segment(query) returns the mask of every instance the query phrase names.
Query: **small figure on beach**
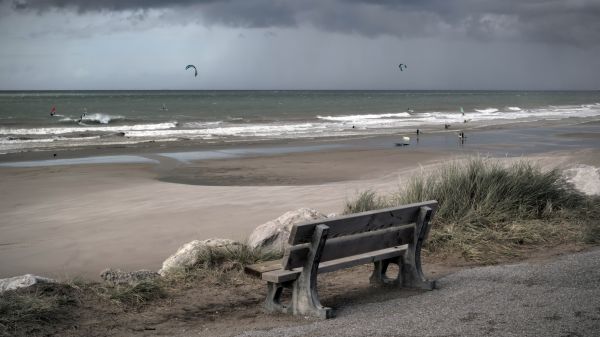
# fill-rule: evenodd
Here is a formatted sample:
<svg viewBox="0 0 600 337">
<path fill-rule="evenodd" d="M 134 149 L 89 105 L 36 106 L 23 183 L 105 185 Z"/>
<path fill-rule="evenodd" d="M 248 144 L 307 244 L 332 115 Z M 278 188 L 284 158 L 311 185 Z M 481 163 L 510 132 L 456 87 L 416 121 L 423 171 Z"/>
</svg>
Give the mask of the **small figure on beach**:
<svg viewBox="0 0 600 337">
<path fill-rule="evenodd" d="M 450 124 L 445 123 L 444 126 L 444 127 L 446 130 L 450 128 Z"/>
<path fill-rule="evenodd" d="M 458 136 L 461 142 L 461 144 L 465 144 L 464 143 L 466 137 L 463 131 L 462 131 L 460 132 L 459 132 Z"/>
<path fill-rule="evenodd" d="M 420 131 L 418 128 L 416 131 L 417 138 L 419 136 L 420 132 Z"/>
</svg>

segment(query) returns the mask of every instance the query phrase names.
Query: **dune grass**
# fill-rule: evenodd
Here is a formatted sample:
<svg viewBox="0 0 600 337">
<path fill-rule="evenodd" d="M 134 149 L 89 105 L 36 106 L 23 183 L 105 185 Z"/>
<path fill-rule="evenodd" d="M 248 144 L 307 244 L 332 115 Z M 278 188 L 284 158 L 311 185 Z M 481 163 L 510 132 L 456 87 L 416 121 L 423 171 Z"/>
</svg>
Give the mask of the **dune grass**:
<svg viewBox="0 0 600 337">
<path fill-rule="evenodd" d="M 451 162 L 429 173 L 415 176 L 401 189 L 387 196 L 379 196 L 372 191 L 363 191 L 355 200 L 346 202 L 345 213 L 350 213 L 414 203 L 429 200 L 437 200 L 439 204 L 427 248 L 432 252 L 447 254 L 459 254 L 468 260 L 487 263 L 494 263 L 503 258 L 518 255 L 521 248 L 533 245 L 574 242 L 598 242 L 598 226 L 600 202 L 577 191 L 566 180 L 558 169 L 544 171 L 529 162 L 522 161 L 506 166 L 495 160 L 477 157 L 470 160 Z"/>
<path fill-rule="evenodd" d="M 224 286 L 234 285 L 244 281 L 249 277 L 243 271 L 245 266 L 265 261 L 275 260 L 281 258 L 281 254 L 256 248 L 252 248 L 246 243 L 220 247 L 209 247 L 198 252 L 198 258 L 196 264 L 189 267 L 171 271 L 166 277 L 167 281 L 176 286 L 192 286 L 200 280 L 206 284 Z"/>
<path fill-rule="evenodd" d="M 65 285 L 49 284 L 39 284 L 26 289 L 22 289 L 18 291 L 9 291 L 0 295 L 0 336 L 14 336 L 18 335 L 29 336 L 34 336 L 39 329 L 39 326 L 50 326 L 68 319 L 72 317 L 78 302 L 69 286 Z"/>
<path fill-rule="evenodd" d="M 121 304 L 138 309 L 151 301 L 167 297 L 167 293 L 163 284 L 159 281 L 145 281 L 132 285 L 122 285 L 111 287 L 107 293 L 110 299 L 114 300 Z"/>
<path fill-rule="evenodd" d="M 194 267 L 197 268 L 204 268 L 206 269 L 223 267 L 226 263 L 231 265 L 232 264 L 238 269 L 248 265 L 263 261 L 273 260 L 282 257 L 278 254 L 270 251 L 265 251 L 258 248 L 251 248 L 248 244 L 242 243 L 244 244 L 233 245 L 215 248 L 210 248 L 200 251 L 198 257 L 198 261 Z"/>
</svg>

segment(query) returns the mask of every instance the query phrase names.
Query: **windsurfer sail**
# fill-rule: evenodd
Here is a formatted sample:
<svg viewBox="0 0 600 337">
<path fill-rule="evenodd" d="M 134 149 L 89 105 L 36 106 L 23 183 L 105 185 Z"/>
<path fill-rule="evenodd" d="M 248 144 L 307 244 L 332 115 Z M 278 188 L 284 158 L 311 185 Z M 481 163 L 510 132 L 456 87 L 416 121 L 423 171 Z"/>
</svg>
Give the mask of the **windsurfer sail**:
<svg viewBox="0 0 600 337">
<path fill-rule="evenodd" d="M 56 113 L 56 107 L 54 106 L 53 105 L 50 112 L 50 116 L 54 116 Z"/>
</svg>

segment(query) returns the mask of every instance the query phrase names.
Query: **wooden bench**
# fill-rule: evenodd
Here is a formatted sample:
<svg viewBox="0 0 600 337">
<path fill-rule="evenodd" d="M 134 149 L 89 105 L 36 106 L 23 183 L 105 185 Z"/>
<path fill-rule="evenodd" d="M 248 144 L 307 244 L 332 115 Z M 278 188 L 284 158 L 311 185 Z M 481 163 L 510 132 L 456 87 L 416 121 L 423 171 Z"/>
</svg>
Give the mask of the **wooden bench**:
<svg viewBox="0 0 600 337">
<path fill-rule="evenodd" d="M 426 280 L 421 270 L 420 252 L 422 244 L 428 234 L 430 227 L 430 220 L 437 208 L 437 201 L 428 201 L 420 203 L 354 214 L 294 225 L 289 236 L 289 246 L 281 260 L 247 266 L 246 272 L 257 275 L 267 282 L 268 290 L 265 306 L 267 310 L 323 318 L 333 317 L 334 313 L 332 308 L 322 307 L 317 294 L 317 274 L 329 272 L 362 264 L 374 263 L 374 270 L 370 278 L 371 283 L 396 285 L 402 287 L 432 290 L 435 286 L 435 282 Z M 284 288 L 291 288 L 292 292 L 291 302 L 287 305 L 281 304 L 281 296 Z M 399 274 L 391 279 L 385 275 L 390 263 L 399 265 Z"/>
</svg>

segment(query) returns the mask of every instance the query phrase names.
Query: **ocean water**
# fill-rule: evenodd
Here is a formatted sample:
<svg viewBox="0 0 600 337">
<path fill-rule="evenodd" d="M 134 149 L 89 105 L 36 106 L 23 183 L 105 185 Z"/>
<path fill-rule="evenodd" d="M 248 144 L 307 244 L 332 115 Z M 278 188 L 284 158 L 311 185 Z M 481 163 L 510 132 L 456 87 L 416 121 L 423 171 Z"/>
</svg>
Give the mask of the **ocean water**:
<svg viewBox="0 0 600 337">
<path fill-rule="evenodd" d="M 537 92 L 523 91 L 23 91 L 0 92 L 0 153 L 46 150 L 60 148 L 155 142 L 190 141 L 210 143 L 230 143 L 267 140 L 332 137 L 346 137 L 398 133 L 418 128 L 430 131 L 443 131 L 445 123 L 451 125 L 451 129 L 461 128 L 467 125 L 473 128 L 499 124 L 574 118 L 600 119 L 600 91 Z M 49 115 L 54 106 L 56 112 L 54 116 Z"/>
</svg>

